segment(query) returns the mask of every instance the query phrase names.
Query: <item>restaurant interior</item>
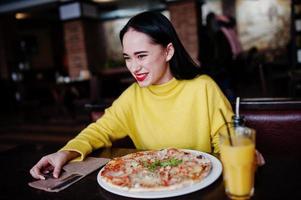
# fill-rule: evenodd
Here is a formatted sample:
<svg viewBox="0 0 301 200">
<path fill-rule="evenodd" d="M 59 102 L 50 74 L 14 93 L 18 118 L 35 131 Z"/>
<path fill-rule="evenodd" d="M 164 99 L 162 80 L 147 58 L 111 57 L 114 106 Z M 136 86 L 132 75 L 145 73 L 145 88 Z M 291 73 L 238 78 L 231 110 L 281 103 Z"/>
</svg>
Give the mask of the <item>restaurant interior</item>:
<svg viewBox="0 0 301 200">
<path fill-rule="evenodd" d="M 91 111 L 95 109 L 102 110 L 109 106 L 134 80 L 126 69 L 122 54 L 122 50 L 118 35 L 120 30 L 129 18 L 142 11 L 151 10 L 161 12 L 171 20 L 184 46 L 195 62 L 201 66 L 207 74 L 213 77 L 231 102 L 237 97 L 244 99 L 270 100 L 277 99 L 300 99 L 301 95 L 301 1 L 293 0 L 134 0 L 92 0 L 80 1 L 58 0 L 1 0 L 0 6 L 0 152 L 9 149 L 17 145 L 30 143 L 62 145 L 92 121 Z M 209 16 L 213 14 L 219 28 L 225 35 L 226 45 L 208 42 L 211 37 Z M 230 36 L 223 32 L 221 26 L 229 29 Z M 217 56 L 211 52 L 220 52 Z M 230 57 L 225 57 L 230 52 Z"/>
</svg>

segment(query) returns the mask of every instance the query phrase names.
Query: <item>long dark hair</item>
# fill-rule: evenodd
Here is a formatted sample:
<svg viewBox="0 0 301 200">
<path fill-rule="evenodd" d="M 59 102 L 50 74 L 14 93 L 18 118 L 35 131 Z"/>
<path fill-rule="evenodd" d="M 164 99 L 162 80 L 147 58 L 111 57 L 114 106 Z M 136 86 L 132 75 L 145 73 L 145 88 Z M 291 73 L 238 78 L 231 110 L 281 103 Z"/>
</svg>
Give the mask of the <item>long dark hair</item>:
<svg viewBox="0 0 301 200">
<path fill-rule="evenodd" d="M 120 32 L 120 35 L 119 35 L 121 43 L 122 43 L 124 35 L 130 28 L 148 35 L 154 42 L 161 45 L 165 47 L 170 43 L 172 43 L 174 47 L 175 51 L 173 56 L 170 61 L 170 66 L 171 72 L 176 79 L 192 79 L 201 73 L 201 69 L 193 60 L 186 51 L 178 37 L 176 32 L 170 21 L 162 14 L 160 12 L 148 11 L 139 14 L 131 18 L 123 28 Z"/>
</svg>

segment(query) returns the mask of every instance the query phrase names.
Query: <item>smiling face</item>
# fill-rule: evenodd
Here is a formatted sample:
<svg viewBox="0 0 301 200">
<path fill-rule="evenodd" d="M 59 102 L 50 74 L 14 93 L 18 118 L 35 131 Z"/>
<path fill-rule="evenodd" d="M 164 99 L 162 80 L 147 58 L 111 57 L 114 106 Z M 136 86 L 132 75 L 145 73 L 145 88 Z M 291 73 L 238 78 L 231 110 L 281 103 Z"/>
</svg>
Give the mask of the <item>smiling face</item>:
<svg viewBox="0 0 301 200">
<path fill-rule="evenodd" d="M 169 61 L 172 57 L 174 53 L 174 49 L 171 43 L 164 47 L 162 45 L 154 43 L 151 38 L 147 35 L 143 33 L 136 31 L 133 29 L 129 29 L 125 34 L 122 41 L 123 50 L 123 54 L 127 67 L 131 73 L 135 78 L 140 86 L 141 87 L 146 87 L 150 85 L 159 85 L 167 82 L 173 78 L 169 65 Z"/>
</svg>

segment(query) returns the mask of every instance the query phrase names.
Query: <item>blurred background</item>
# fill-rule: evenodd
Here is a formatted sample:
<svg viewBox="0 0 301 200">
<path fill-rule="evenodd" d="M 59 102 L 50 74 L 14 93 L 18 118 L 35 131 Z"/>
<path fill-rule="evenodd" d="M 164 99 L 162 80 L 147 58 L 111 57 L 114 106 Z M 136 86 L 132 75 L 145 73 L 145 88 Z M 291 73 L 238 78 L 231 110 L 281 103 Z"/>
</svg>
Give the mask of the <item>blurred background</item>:
<svg viewBox="0 0 301 200">
<path fill-rule="evenodd" d="M 74 136 L 91 121 L 91 110 L 105 108 L 129 86 L 134 80 L 127 71 L 123 60 L 121 47 L 118 35 L 120 30 L 133 15 L 146 10 L 152 10 L 161 12 L 170 19 L 186 49 L 195 61 L 202 66 L 203 70 L 215 79 L 231 102 L 238 96 L 242 98 L 300 98 L 301 94 L 301 1 L 297 0 L 93 0 L 79 1 L 57 0 L 0 0 L 0 151 L 7 149 L 19 144 L 30 143 L 42 144 L 51 143 L 61 145 Z"/>
</svg>

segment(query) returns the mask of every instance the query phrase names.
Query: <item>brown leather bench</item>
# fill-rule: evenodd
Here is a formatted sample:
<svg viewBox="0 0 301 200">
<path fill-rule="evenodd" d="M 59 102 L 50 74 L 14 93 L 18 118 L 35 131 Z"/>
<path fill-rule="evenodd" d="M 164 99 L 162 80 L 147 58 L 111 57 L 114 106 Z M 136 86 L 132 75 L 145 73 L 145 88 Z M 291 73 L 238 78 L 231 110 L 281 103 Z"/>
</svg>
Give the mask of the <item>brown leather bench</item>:
<svg viewBox="0 0 301 200">
<path fill-rule="evenodd" d="M 268 99 L 242 99 L 240 106 L 241 115 L 244 115 L 246 120 L 246 126 L 248 126 L 255 129 L 257 133 L 256 140 L 257 149 L 264 154 L 278 154 L 297 155 L 301 155 L 301 100 L 298 100 L 286 98 L 270 98 Z M 89 108 L 91 111 L 91 120 L 94 121 L 102 115 L 105 105 L 90 105 Z M 113 143 L 114 146 L 123 147 L 135 147 L 129 138 L 126 138 Z M 235 106 L 233 103 L 233 109 Z"/>
<path fill-rule="evenodd" d="M 264 154 L 278 154 L 297 155 L 301 155 L 301 101 L 292 99 L 285 98 L 279 99 L 243 99 L 240 105 L 241 115 L 244 115 L 246 120 L 246 125 L 255 129 L 257 133 L 256 136 L 256 141 L 257 149 Z"/>
</svg>

